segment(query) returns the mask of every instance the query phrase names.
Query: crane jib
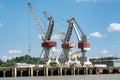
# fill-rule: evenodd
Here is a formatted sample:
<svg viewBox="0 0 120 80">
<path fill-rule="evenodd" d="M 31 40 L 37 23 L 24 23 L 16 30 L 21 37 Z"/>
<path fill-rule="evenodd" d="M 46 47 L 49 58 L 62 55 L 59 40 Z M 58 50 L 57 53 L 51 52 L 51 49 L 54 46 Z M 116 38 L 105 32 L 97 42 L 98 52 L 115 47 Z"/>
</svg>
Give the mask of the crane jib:
<svg viewBox="0 0 120 80">
<path fill-rule="evenodd" d="M 49 20 L 49 26 L 45 37 L 45 41 L 47 41 L 51 40 L 51 36 L 53 31 L 54 24 L 54 20 L 51 18 L 47 20 Z"/>
<path fill-rule="evenodd" d="M 29 8 L 30 8 L 34 19 L 36 23 L 36 27 L 37 26 L 39 30 L 43 41 L 44 41 L 45 35 L 41 26 L 36 12 L 34 8 L 33 8 L 31 3 L 28 3 Z"/>
</svg>

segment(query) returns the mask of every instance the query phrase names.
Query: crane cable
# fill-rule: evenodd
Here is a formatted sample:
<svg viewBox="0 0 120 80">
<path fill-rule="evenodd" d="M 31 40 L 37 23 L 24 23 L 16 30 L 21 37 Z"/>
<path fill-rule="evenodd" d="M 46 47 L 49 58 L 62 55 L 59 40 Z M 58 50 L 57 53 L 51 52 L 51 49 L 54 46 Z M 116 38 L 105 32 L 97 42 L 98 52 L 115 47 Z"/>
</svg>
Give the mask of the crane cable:
<svg viewBox="0 0 120 80">
<path fill-rule="evenodd" d="M 66 25 L 60 22 L 60 20 L 63 21 L 65 21 L 65 24 L 67 20 L 63 18 L 50 14 L 51 17 L 52 15 L 52 17 L 56 22 L 65 27 L 68 27 Z M 45 12 L 45 11 L 44 10 L 44 12 Z M 49 14 L 49 13 L 48 12 L 48 14 Z"/>
<path fill-rule="evenodd" d="M 31 23 L 30 19 L 31 21 L 30 16 L 30 11 L 28 9 L 28 21 L 27 19 L 28 25 L 28 54 L 31 54 Z"/>
</svg>

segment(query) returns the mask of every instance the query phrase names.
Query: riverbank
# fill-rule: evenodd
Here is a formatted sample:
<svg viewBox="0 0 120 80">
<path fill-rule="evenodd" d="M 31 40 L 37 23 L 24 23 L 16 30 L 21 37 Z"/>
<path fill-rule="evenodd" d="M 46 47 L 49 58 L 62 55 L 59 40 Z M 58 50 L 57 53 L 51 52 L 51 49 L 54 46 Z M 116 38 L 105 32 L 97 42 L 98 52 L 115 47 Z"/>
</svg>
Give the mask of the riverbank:
<svg viewBox="0 0 120 80">
<path fill-rule="evenodd" d="M 120 67 L 61 67 L 63 66 L 56 67 L 47 66 L 43 67 L 26 67 L 22 68 L 8 67 L 0 67 L 0 77 L 28 77 L 43 76 L 58 76 L 73 75 L 85 75 L 100 74 L 114 74 L 118 73 L 119 75 L 120 71 Z"/>
</svg>

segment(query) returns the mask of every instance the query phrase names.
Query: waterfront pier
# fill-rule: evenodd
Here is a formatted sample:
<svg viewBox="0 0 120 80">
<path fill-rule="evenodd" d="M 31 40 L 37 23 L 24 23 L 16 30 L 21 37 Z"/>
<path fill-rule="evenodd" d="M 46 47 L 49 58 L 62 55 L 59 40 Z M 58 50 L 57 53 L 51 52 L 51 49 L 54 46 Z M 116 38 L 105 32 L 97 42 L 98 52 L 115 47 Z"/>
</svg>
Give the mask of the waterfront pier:
<svg viewBox="0 0 120 80">
<path fill-rule="evenodd" d="M 85 75 L 100 74 L 113 74 L 118 73 L 119 75 L 120 71 L 120 67 L 61 67 L 63 66 L 55 67 L 46 66 L 44 67 L 26 67 L 22 68 L 8 67 L 0 67 L 0 77 L 26 77 L 41 76 L 58 76 L 73 75 Z"/>
</svg>

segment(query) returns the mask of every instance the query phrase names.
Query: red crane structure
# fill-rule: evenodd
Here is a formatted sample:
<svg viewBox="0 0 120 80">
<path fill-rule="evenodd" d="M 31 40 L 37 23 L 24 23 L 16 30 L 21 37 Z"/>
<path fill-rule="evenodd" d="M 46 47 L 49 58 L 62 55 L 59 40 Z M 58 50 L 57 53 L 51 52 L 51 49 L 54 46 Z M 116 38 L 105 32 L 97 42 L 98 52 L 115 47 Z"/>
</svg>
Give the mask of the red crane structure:
<svg viewBox="0 0 120 80">
<path fill-rule="evenodd" d="M 39 32 L 40 30 L 41 37 L 43 41 L 41 45 L 43 48 L 43 49 L 40 55 L 39 60 L 45 61 L 48 66 L 51 61 L 56 61 L 57 63 L 59 62 L 55 60 L 57 59 L 55 58 L 50 58 L 49 54 L 52 47 L 56 46 L 57 43 L 55 41 L 51 41 L 51 38 L 53 30 L 54 25 L 54 21 L 52 17 L 48 16 L 46 12 L 44 12 L 45 16 L 47 17 L 49 21 L 49 25 L 46 33 L 45 34 L 40 24 L 40 22 L 36 13 L 36 12 L 32 6 L 31 2 L 30 4 L 29 2 L 28 5 L 31 10 L 33 16 L 36 23 L 37 28 L 38 26 Z M 43 59 L 42 57 L 43 55 Z M 39 61 L 38 62 L 39 64 Z"/>
<path fill-rule="evenodd" d="M 82 66 L 84 66 L 86 62 L 88 62 L 89 61 L 87 57 L 86 56 L 86 52 L 90 50 L 90 43 L 88 42 L 88 38 L 84 33 L 80 27 L 74 17 L 74 27 L 75 31 L 78 41 L 78 48 L 82 49 L 81 50 L 82 55 L 79 59 L 81 63 Z M 78 31 L 79 30 L 80 31 L 82 35 L 81 36 L 80 38 Z M 90 63 L 90 65 L 91 65 L 91 64 Z"/>
<path fill-rule="evenodd" d="M 60 46 L 63 48 L 61 54 L 59 58 L 60 63 L 62 63 L 64 65 L 69 65 L 69 57 L 71 50 L 69 50 L 77 45 L 73 42 L 70 42 L 71 34 L 72 36 L 73 26 L 73 19 L 69 19 L 71 20 L 68 20 L 69 26 L 67 32 L 63 41 L 63 44 Z"/>
<path fill-rule="evenodd" d="M 74 20 L 73 22 L 74 18 L 72 18 L 66 22 L 70 23 L 69 24 L 66 34 L 67 35 L 64 35 L 60 32 L 56 26 L 54 26 L 54 28 L 57 33 L 59 37 L 62 42 L 61 48 L 62 46 L 62 51 L 59 57 L 59 61 L 61 65 L 66 66 L 73 66 L 80 65 L 80 63 L 77 59 L 77 57 L 79 53 L 77 52 L 72 52 L 71 48 L 77 47 L 76 46 L 75 42 L 70 42 L 70 40 L 72 33 L 74 29 L 72 28 L 74 28 L 73 24 Z"/>
</svg>

